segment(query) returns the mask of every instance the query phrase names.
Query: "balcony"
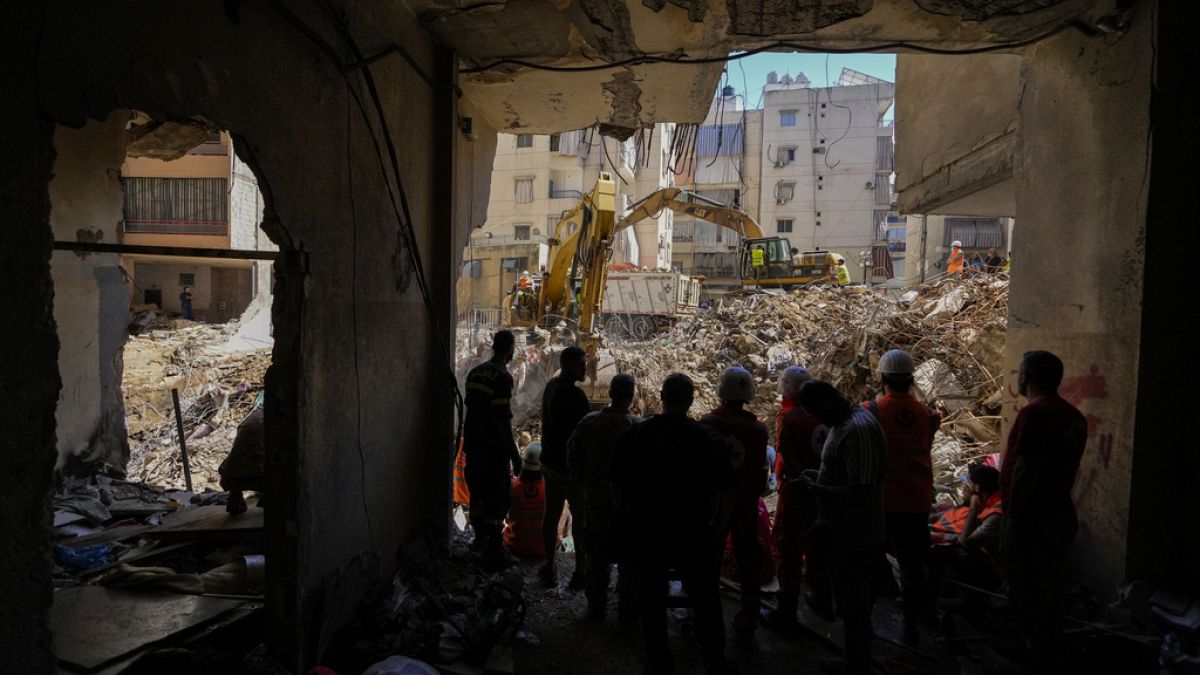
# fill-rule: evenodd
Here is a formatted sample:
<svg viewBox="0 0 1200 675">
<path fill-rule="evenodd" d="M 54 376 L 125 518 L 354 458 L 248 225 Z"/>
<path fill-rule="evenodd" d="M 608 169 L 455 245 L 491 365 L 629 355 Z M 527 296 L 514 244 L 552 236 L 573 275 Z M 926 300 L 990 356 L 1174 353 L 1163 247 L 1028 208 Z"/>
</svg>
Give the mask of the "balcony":
<svg viewBox="0 0 1200 675">
<path fill-rule="evenodd" d="M 570 189 L 551 189 L 549 192 L 549 199 L 569 199 L 573 201 L 578 201 L 583 198 L 583 194 L 580 190 Z"/>
<path fill-rule="evenodd" d="M 527 237 L 518 238 L 512 234 L 504 235 L 500 235 L 490 233 L 472 234 L 469 242 L 469 246 L 478 247 L 491 246 L 536 245 L 547 243 L 547 235 L 542 233 L 536 234 L 532 234 Z"/>
</svg>

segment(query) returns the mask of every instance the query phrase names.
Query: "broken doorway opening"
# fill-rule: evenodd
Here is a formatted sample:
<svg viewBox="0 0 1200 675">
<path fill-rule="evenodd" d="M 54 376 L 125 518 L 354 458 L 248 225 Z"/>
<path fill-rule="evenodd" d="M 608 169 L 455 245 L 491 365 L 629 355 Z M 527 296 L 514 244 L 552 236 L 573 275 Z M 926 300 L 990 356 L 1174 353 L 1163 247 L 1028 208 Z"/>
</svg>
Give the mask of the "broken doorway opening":
<svg viewBox="0 0 1200 675">
<path fill-rule="evenodd" d="M 51 195 L 56 244 L 52 267 L 60 349 L 59 369 L 66 385 L 59 401 L 59 469 L 52 504 L 55 595 L 50 619 L 62 672 L 148 672 L 167 667 L 156 650 L 166 644 L 237 661 L 262 641 L 265 571 L 264 513 L 252 496 L 246 513 L 227 514 L 218 469 L 229 453 L 240 423 L 263 402 L 265 373 L 272 360 L 271 300 L 273 244 L 261 229 L 264 202 L 253 171 L 236 157 L 231 135 L 201 122 L 163 122 L 136 111 L 120 110 L 103 122 L 54 132 L 57 157 Z M 68 227 L 81 220 L 117 224 L 106 249 L 104 227 L 78 229 L 72 242 Z M 263 449 L 257 448 L 257 473 L 263 475 Z M 84 436 L 98 409 L 97 432 Z"/>
</svg>

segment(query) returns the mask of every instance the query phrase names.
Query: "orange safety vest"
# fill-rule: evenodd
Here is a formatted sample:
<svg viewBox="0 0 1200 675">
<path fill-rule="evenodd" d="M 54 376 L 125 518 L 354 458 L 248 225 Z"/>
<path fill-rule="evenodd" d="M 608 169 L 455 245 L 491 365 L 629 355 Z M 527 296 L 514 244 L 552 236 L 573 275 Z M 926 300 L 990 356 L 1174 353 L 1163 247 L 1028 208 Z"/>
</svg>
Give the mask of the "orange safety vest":
<svg viewBox="0 0 1200 675">
<path fill-rule="evenodd" d="M 933 497 L 933 479 L 931 449 L 934 436 L 940 424 L 940 415 L 910 395 L 904 394 L 891 394 L 881 396 L 862 405 L 876 417 L 884 432 L 888 448 L 888 464 L 884 479 L 884 507 L 886 511 L 919 513 L 928 513 Z"/>
<path fill-rule="evenodd" d="M 958 536 L 963 532 L 967 522 L 969 513 L 969 506 L 962 506 L 945 511 L 942 515 L 931 527 L 932 532 Z M 982 524 L 988 518 L 1003 513 L 1001 492 L 997 491 L 986 500 L 984 507 L 977 516 L 978 523 Z M 988 560 L 993 570 L 999 578 L 1004 576 L 1004 569 L 996 553 L 984 547 L 980 547 L 981 551 Z"/>
<path fill-rule="evenodd" d="M 514 555 L 537 558 L 544 558 L 546 553 L 542 536 L 542 527 L 546 505 L 544 480 L 539 476 L 537 480 L 530 482 L 523 482 L 520 477 L 513 479 L 509 514 L 504 526 L 503 535 L 506 548 Z"/>
<path fill-rule="evenodd" d="M 969 511 L 969 506 L 962 506 L 945 511 L 942 515 L 932 526 L 932 531 L 959 536 L 963 531 L 967 522 Z M 990 516 L 1002 513 L 1002 495 L 997 491 L 988 498 L 977 517 L 980 524 Z"/>
<path fill-rule="evenodd" d="M 460 441 L 453 468 L 453 491 L 454 503 L 459 505 L 468 506 L 470 502 L 470 494 L 465 476 L 466 458 L 463 450 L 462 441 Z"/>
<path fill-rule="evenodd" d="M 954 249 L 949 257 L 947 265 L 947 273 L 954 274 L 962 271 L 964 259 L 964 252 L 960 249 Z"/>
</svg>

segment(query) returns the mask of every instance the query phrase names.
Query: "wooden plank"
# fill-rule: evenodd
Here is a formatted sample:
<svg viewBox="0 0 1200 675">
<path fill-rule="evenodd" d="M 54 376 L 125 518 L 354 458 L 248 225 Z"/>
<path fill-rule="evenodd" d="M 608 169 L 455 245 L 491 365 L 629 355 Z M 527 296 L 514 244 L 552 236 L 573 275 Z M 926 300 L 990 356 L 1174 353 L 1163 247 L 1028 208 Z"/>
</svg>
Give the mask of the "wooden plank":
<svg viewBox="0 0 1200 675">
<path fill-rule="evenodd" d="M 107 543 L 129 538 L 139 535 L 153 528 L 143 525 L 128 525 L 115 527 L 96 533 L 58 542 L 63 545 L 73 548 L 80 548 L 93 545 Z"/>
<path fill-rule="evenodd" d="M 162 525 L 147 532 L 145 536 L 157 538 L 172 538 L 235 535 L 233 536 L 261 534 L 263 527 L 263 509 L 258 508 L 252 500 L 248 500 L 250 506 L 246 512 L 235 515 L 227 513 L 224 505 L 213 505 L 190 508 L 174 514 L 164 519 Z"/>
</svg>

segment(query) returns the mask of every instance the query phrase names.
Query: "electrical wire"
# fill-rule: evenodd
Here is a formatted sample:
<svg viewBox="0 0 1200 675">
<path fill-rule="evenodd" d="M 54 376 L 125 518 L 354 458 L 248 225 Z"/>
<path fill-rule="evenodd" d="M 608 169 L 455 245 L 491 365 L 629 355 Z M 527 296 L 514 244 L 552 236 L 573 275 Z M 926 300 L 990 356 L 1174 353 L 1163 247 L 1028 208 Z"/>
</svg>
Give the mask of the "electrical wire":
<svg viewBox="0 0 1200 675">
<path fill-rule="evenodd" d="M 460 69 L 461 74 L 472 74 L 492 70 L 505 64 L 538 70 L 564 72 L 590 72 L 637 65 L 656 64 L 695 65 L 722 63 L 738 60 L 769 51 L 794 51 L 814 53 L 847 54 L 905 51 L 943 55 L 968 55 L 1010 50 L 1030 45 L 1072 28 L 1093 37 L 1096 32 L 1078 19 L 1063 24 L 1049 31 L 1027 39 L 994 44 L 984 47 L 961 49 L 942 49 L 904 41 L 882 43 L 856 48 L 831 48 L 784 41 L 777 41 L 757 48 L 723 56 L 690 58 L 667 55 L 645 55 L 612 62 L 582 66 L 551 66 L 513 58 L 498 59 L 483 65 Z"/>
<path fill-rule="evenodd" d="M 366 493 L 366 460 L 362 442 L 362 410 L 361 377 L 358 342 L 357 263 L 358 259 L 357 250 L 357 216 L 354 195 L 353 161 L 351 155 L 352 112 L 351 107 L 351 96 L 346 95 L 346 126 L 345 130 L 348 196 L 350 206 L 352 257 L 350 269 L 351 292 L 352 346 L 352 358 L 355 377 L 356 445 L 360 461 L 360 493 L 368 534 L 368 541 L 374 541 L 373 525 Z"/>
</svg>

